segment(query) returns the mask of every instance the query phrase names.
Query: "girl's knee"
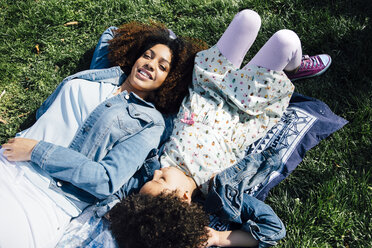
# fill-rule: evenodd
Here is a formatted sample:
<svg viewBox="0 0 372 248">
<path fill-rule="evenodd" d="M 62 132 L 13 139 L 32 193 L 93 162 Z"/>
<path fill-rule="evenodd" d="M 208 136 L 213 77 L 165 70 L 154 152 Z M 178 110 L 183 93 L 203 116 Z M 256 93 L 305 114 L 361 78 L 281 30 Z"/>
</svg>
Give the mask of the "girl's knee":
<svg viewBox="0 0 372 248">
<path fill-rule="evenodd" d="M 247 31 L 254 32 L 252 31 L 258 32 L 259 28 L 260 30 L 261 23 L 261 19 L 257 12 L 254 11 L 249 9 L 246 9 L 239 12 L 239 13 L 235 15 L 234 19 L 235 25 L 238 25 L 241 30 L 243 31 Z"/>
<path fill-rule="evenodd" d="M 285 48 L 285 47 L 298 49 L 297 48 L 301 47 L 301 43 L 299 38 L 297 34 L 294 31 L 286 29 L 284 29 L 276 32 L 272 37 L 281 47 Z"/>
</svg>

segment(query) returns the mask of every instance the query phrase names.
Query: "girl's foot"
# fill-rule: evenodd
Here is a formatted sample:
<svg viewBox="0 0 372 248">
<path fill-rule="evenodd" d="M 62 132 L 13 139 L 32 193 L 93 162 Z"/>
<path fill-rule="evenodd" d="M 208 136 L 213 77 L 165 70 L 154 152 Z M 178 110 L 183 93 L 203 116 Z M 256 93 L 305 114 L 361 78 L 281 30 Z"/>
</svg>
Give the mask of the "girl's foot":
<svg viewBox="0 0 372 248">
<path fill-rule="evenodd" d="M 290 72 L 286 72 L 287 75 L 290 80 L 293 81 L 300 79 L 308 78 L 320 75 L 326 71 L 329 67 L 332 61 L 331 57 L 329 55 L 325 54 L 320 54 L 322 55 L 318 55 L 312 56 L 304 55 L 302 58 L 301 64 L 297 70 Z"/>
</svg>

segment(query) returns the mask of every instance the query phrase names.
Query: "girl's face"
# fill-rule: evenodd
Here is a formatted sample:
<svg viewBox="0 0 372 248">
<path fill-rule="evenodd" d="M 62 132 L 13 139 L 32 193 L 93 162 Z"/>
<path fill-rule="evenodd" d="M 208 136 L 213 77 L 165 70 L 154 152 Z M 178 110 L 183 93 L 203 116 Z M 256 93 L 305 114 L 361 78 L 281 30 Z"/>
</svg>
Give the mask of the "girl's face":
<svg viewBox="0 0 372 248">
<path fill-rule="evenodd" d="M 162 85 L 169 73 L 171 64 L 171 60 L 172 56 L 171 51 L 168 46 L 161 44 L 157 44 L 146 51 L 137 60 L 132 68 L 131 72 L 126 81 L 130 85 L 128 85 L 134 92 L 140 96 L 149 92 L 153 91 L 157 89 Z"/>
<path fill-rule="evenodd" d="M 189 192 L 193 191 L 187 186 L 191 183 L 189 177 L 184 174 L 181 170 L 175 167 L 171 166 L 172 167 L 166 167 L 159 170 L 155 170 L 153 178 L 151 181 L 149 181 L 141 188 L 140 193 L 147 194 L 155 196 L 159 195 L 163 192 L 171 192 L 176 191 L 182 199 L 184 192 Z M 191 201 L 191 197 L 189 200 Z"/>
</svg>

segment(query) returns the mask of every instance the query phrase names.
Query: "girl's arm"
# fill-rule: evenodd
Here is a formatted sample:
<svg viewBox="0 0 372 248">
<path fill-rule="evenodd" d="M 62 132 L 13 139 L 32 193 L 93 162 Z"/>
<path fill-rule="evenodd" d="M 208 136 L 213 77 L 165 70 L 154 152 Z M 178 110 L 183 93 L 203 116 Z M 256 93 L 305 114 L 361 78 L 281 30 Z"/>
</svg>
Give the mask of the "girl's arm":
<svg viewBox="0 0 372 248">
<path fill-rule="evenodd" d="M 229 231 L 218 231 L 213 229 L 209 227 L 207 227 L 208 231 L 209 231 L 208 236 L 209 236 L 207 246 L 234 247 L 256 247 L 259 243 L 250 233 L 239 230 Z"/>
<path fill-rule="evenodd" d="M 253 247 L 251 246 L 266 247 L 276 245 L 280 239 L 284 238 L 286 231 L 283 223 L 271 208 L 271 207 L 259 200 L 244 193 L 242 204 L 240 209 L 240 220 L 236 222 L 242 225 L 239 230 L 227 231 L 217 231 L 208 227 L 209 233 L 208 246 L 212 246 L 231 247 L 231 246 L 238 247 Z"/>
<path fill-rule="evenodd" d="M 261 201 L 254 197 L 244 194 L 243 197 L 243 202 L 240 211 L 241 211 L 240 215 L 242 226 L 239 230 L 249 233 L 255 239 L 259 242 L 259 247 L 266 247 L 276 245 L 278 241 L 285 237 L 286 232 L 285 227 L 283 223 L 270 206 Z"/>
</svg>

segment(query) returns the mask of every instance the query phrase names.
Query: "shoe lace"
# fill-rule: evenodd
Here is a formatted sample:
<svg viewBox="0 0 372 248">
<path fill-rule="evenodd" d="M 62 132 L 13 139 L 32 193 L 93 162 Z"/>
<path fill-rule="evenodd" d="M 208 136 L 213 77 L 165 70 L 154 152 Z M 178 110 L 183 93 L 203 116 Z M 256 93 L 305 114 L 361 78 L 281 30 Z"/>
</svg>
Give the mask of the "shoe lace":
<svg viewBox="0 0 372 248">
<path fill-rule="evenodd" d="M 311 57 L 307 55 L 304 55 L 302 59 L 302 63 L 301 64 L 300 69 L 308 69 L 317 68 L 321 66 L 323 64 L 320 61 L 318 56 L 313 56 Z"/>
</svg>

